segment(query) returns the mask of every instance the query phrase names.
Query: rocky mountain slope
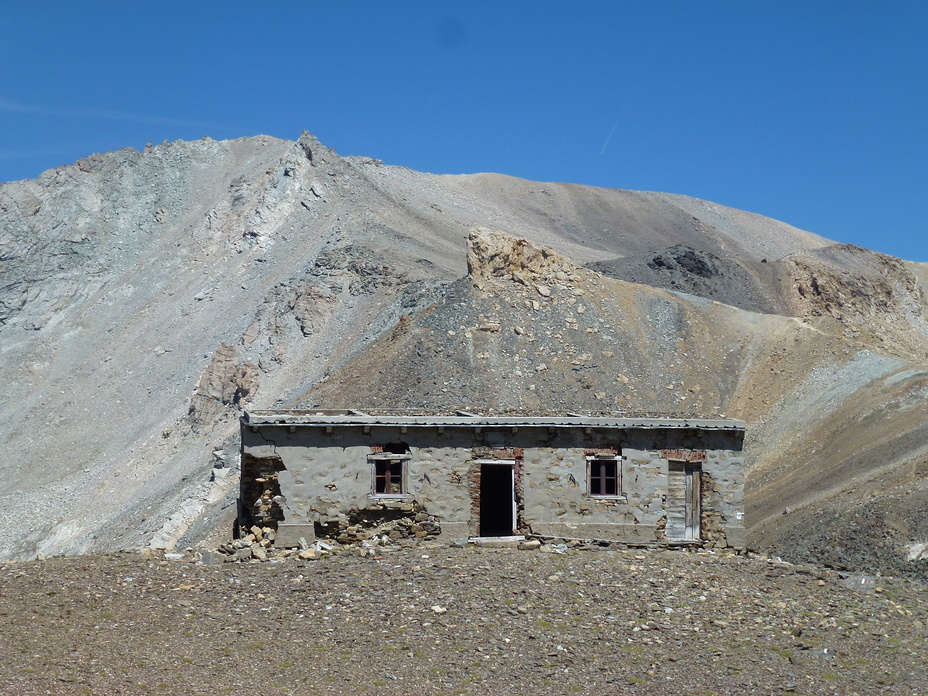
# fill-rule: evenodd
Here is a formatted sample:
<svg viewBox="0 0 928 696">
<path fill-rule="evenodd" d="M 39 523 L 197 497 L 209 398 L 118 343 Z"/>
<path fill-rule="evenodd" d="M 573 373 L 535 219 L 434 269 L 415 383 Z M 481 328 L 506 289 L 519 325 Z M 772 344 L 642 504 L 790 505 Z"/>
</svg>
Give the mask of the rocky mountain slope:
<svg viewBox="0 0 928 696">
<path fill-rule="evenodd" d="M 837 243 L 763 217 L 682 196 L 532 182 L 494 174 L 438 176 L 385 165 L 371 158 L 342 158 L 306 133 L 296 143 L 267 137 L 175 143 L 98 155 L 0 188 L 0 358 L 7 383 L 0 400 L 6 456 L 0 466 L 0 559 L 196 542 L 234 515 L 237 416 L 243 406 L 468 407 L 481 410 L 558 409 L 733 416 L 749 422 L 748 520 L 752 544 L 793 558 L 925 575 L 928 525 L 918 513 L 928 503 L 925 398 L 928 387 L 927 267 Z"/>
</svg>

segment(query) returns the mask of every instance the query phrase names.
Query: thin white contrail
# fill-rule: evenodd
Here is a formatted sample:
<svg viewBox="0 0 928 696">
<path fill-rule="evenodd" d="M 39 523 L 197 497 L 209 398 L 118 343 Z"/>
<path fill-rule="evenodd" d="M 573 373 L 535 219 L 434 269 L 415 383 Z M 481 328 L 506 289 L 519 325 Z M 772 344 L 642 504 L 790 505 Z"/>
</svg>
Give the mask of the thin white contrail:
<svg viewBox="0 0 928 696">
<path fill-rule="evenodd" d="M 604 154 L 605 151 L 611 140 L 619 122 L 619 119 L 617 119 L 611 129 L 602 147 L 600 155 Z"/>
<path fill-rule="evenodd" d="M 71 118 L 85 118 L 128 121 L 132 122 L 207 128 L 229 130 L 228 126 L 208 122 L 156 116 L 152 116 L 107 110 L 79 110 L 50 108 L 42 106 L 22 103 L 0 98 L 0 112 L 43 115 Z"/>
</svg>

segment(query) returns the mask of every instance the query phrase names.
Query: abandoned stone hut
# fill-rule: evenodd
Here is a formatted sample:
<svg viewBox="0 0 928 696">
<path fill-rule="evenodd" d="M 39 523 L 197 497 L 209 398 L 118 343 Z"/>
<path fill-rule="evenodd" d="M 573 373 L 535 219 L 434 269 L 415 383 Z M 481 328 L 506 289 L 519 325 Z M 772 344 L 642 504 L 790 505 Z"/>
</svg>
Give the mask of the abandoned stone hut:
<svg viewBox="0 0 928 696">
<path fill-rule="evenodd" d="M 741 549 L 746 545 L 743 522 L 744 422 L 727 419 L 640 418 L 570 415 L 562 417 L 482 416 L 460 411 L 445 415 L 370 413 L 352 410 L 293 411 L 246 411 L 241 420 L 242 464 L 240 522 L 276 528 L 276 546 L 295 546 L 313 541 L 317 534 L 345 538 L 345 530 L 363 531 L 388 521 L 403 523 L 392 533 L 457 541 L 480 537 L 531 536 L 638 543 L 701 543 Z"/>
</svg>

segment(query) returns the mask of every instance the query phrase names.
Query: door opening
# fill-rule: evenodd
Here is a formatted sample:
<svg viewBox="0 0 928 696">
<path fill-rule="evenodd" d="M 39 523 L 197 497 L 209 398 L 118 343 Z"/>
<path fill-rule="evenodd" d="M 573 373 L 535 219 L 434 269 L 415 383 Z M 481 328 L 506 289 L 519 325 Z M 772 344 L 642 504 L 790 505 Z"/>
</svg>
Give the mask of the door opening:
<svg viewBox="0 0 928 696">
<path fill-rule="evenodd" d="M 675 461 L 668 461 L 667 520 L 665 534 L 670 539 L 693 541 L 701 539 L 701 464 Z"/>
<path fill-rule="evenodd" d="M 685 470 L 686 501 L 685 510 L 686 523 L 685 536 L 686 540 L 697 540 L 701 538 L 701 465 L 688 465 Z"/>
<path fill-rule="evenodd" d="M 497 462 L 480 462 L 480 483 L 479 532 L 481 537 L 500 536 L 510 536 L 515 534 L 516 520 L 516 507 L 514 469 L 514 461 L 501 461 Z"/>
</svg>

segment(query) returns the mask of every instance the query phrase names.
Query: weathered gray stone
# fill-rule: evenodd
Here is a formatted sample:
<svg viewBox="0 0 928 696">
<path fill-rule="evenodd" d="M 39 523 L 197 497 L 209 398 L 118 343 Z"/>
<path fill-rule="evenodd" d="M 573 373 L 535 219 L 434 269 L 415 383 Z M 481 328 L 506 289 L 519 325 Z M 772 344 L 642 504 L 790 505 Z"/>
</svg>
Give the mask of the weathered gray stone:
<svg viewBox="0 0 928 696">
<path fill-rule="evenodd" d="M 310 545 L 316 540 L 315 529 L 313 523 L 281 523 L 277 529 L 274 541 L 275 546 L 282 548 L 300 548 Z"/>
<path fill-rule="evenodd" d="M 481 538 L 476 538 L 471 542 L 476 545 L 485 548 L 518 548 L 523 539 L 512 537 L 479 537 Z"/>
<path fill-rule="evenodd" d="M 873 576 L 862 574 L 854 574 L 846 576 L 842 581 L 845 587 L 858 591 L 865 592 L 874 592 L 876 587 L 875 580 Z"/>
<path fill-rule="evenodd" d="M 202 550 L 200 553 L 200 563 L 208 566 L 219 565 L 224 562 L 225 556 L 215 551 L 209 550 Z"/>
</svg>

